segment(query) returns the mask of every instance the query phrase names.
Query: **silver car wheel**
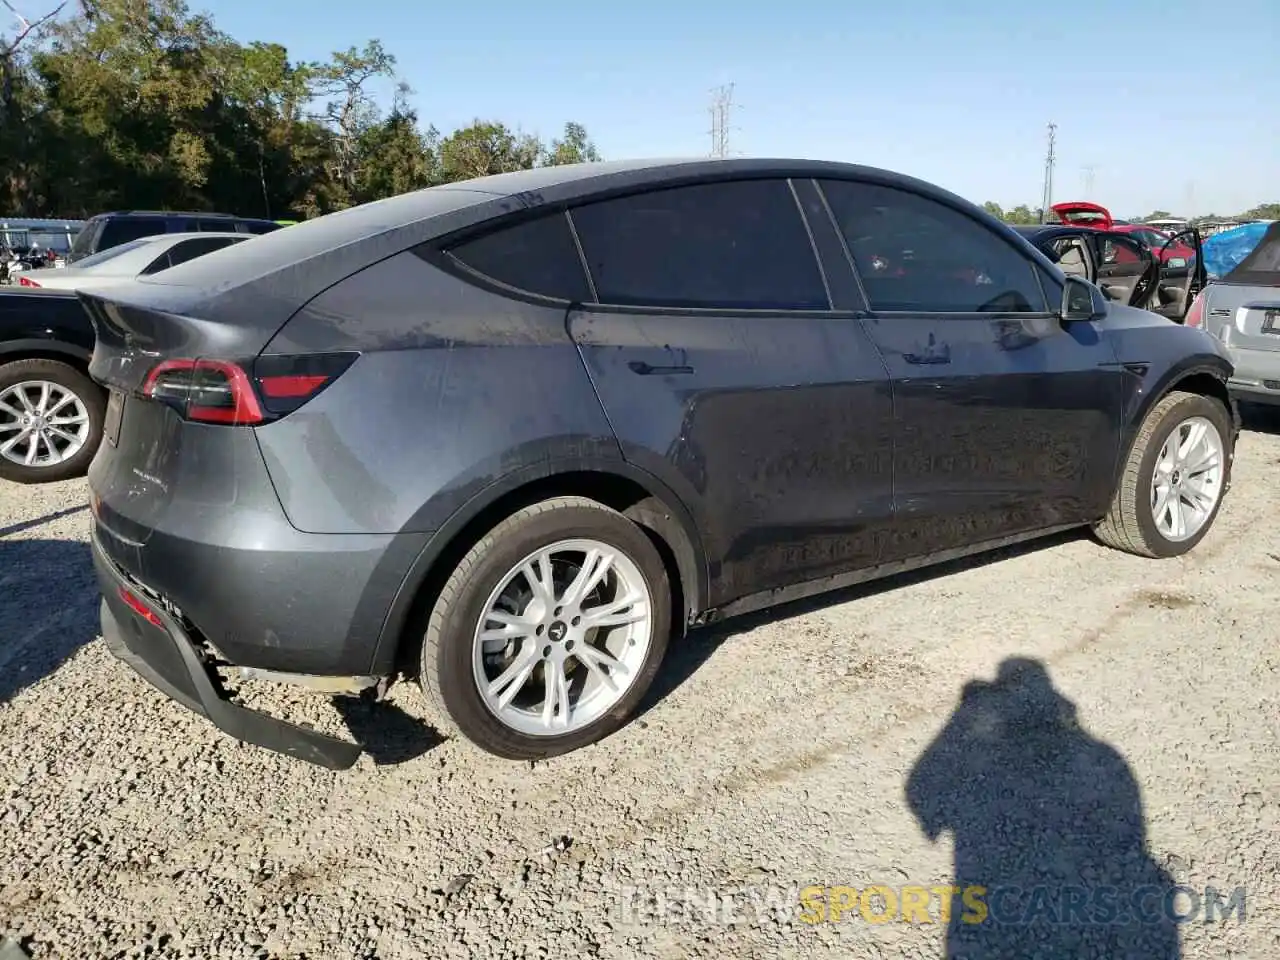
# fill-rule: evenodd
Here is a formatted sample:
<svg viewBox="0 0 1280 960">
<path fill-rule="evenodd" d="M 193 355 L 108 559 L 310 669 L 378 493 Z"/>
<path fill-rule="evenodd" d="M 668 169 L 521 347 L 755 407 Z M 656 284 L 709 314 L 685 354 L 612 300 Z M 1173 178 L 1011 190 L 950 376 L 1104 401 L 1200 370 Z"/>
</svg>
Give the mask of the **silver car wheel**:
<svg viewBox="0 0 1280 960">
<path fill-rule="evenodd" d="M 26 467 L 48 467 L 62 463 L 77 454 L 88 441 L 91 427 L 88 411 L 83 400 L 66 387 L 54 382 L 37 380 L 16 383 L 0 392 L 0 456 L 12 463 Z"/>
<path fill-rule="evenodd" d="M 1222 494 L 1226 458 L 1223 440 L 1216 426 L 1208 418 L 1197 416 L 1182 421 L 1167 437 L 1157 458 L 1151 484 L 1151 510 L 1158 531 L 1167 541 L 1180 542 L 1195 536 L 1212 516 Z"/>
<path fill-rule="evenodd" d="M 590 539 L 562 540 L 533 552 L 507 573 L 489 596 L 473 638 L 473 668 L 476 685 L 488 710 L 509 729 L 530 736 L 559 736 L 582 729 L 602 717 L 621 700 L 636 679 L 647 656 L 653 636 L 653 597 L 636 563 L 618 548 Z"/>
</svg>

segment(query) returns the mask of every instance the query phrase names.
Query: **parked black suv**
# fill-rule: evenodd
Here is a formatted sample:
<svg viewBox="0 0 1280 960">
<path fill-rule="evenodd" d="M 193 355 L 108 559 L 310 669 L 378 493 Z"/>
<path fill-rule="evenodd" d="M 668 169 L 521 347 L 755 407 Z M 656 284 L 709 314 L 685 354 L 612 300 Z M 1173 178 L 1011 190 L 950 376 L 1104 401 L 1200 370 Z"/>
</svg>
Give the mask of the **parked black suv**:
<svg viewBox="0 0 1280 960">
<path fill-rule="evenodd" d="M 84 474 L 101 441 L 107 393 L 86 374 L 95 341 L 90 318 L 73 292 L 0 288 L 0 478 L 21 483 L 41 483 L 66 479 Z"/>
<path fill-rule="evenodd" d="M 1232 367 L 1218 339 L 1107 299 L 1095 285 L 1065 274 L 1016 232 L 959 197 L 917 180 L 870 168 L 803 161 L 733 160 L 679 163 L 623 162 L 544 168 L 432 188 L 320 218 L 83 298 L 98 330 L 91 374 L 110 388 L 105 441 L 90 470 L 93 552 L 103 595 L 102 634 L 113 651 L 163 690 L 237 737 L 337 768 L 354 762 L 359 747 L 248 709 L 228 685 L 252 678 L 379 695 L 397 674 L 417 675 L 442 718 L 485 749 L 510 758 L 546 757 L 596 741 L 626 721 L 658 670 L 670 637 L 695 624 L 1071 527 L 1090 527 L 1105 544 L 1146 557 L 1178 557 L 1209 532 L 1227 490 L 1238 424 L 1225 386 Z"/>
<path fill-rule="evenodd" d="M 126 211 L 99 214 L 89 219 L 76 237 L 67 258 L 68 264 L 72 262 L 132 240 L 164 233 L 187 232 L 237 232 L 253 234 L 265 234 L 282 228 L 282 224 L 269 220 L 237 217 L 229 214 L 143 211 Z"/>
</svg>

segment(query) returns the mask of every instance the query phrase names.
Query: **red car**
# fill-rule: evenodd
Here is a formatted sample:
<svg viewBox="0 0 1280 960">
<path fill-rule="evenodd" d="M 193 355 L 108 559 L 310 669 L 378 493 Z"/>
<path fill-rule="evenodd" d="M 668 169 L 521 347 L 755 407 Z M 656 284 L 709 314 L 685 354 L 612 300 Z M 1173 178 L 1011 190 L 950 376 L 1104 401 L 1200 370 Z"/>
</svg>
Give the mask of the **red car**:
<svg viewBox="0 0 1280 960">
<path fill-rule="evenodd" d="M 1173 266 L 1180 267 L 1191 263 L 1197 255 L 1192 247 L 1179 241 L 1175 236 L 1146 225 L 1114 220 L 1106 208 L 1088 201 L 1074 201 L 1055 204 L 1050 208 L 1064 223 L 1079 226 L 1086 226 L 1103 231 L 1133 234 L 1166 263 L 1175 259 L 1180 259 L 1184 262 Z"/>
</svg>

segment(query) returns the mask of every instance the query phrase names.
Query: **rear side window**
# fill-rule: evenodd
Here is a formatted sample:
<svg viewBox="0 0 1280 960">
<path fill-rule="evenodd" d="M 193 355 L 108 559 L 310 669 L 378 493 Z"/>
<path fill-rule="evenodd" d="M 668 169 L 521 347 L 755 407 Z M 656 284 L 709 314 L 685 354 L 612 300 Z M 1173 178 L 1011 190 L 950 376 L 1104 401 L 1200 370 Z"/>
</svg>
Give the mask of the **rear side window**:
<svg viewBox="0 0 1280 960">
<path fill-rule="evenodd" d="M 167 229 L 166 220 L 158 218 L 122 218 L 109 219 L 103 228 L 101 238 L 97 246 L 98 250 L 104 250 L 132 240 L 165 233 Z"/>
<path fill-rule="evenodd" d="M 812 246 L 791 188 L 785 180 L 752 180 L 677 187 L 588 204 L 571 213 L 601 303 L 624 305 L 735 309 L 830 310 L 830 305 Z"/>
<path fill-rule="evenodd" d="M 90 219 L 76 236 L 71 247 L 71 255 L 78 257 L 86 256 L 94 252 L 94 240 L 103 227 L 103 221 Z"/>
<path fill-rule="evenodd" d="M 280 224 L 270 222 L 254 221 L 238 221 L 235 226 L 235 231 L 255 235 L 260 235 L 271 232 L 280 228 Z"/>
<path fill-rule="evenodd" d="M 170 265 L 176 265 L 223 248 L 232 244 L 242 242 L 239 238 L 225 237 L 211 237 L 187 240 L 177 244 L 169 250 Z"/>
<path fill-rule="evenodd" d="M 26 324 L 75 330 L 91 331 L 91 321 L 77 297 L 38 293 L 30 296 L 0 296 L 0 316 L 18 325 Z"/>
<path fill-rule="evenodd" d="M 92 255 L 76 261 L 72 266 L 77 269 L 93 268 L 113 260 L 136 249 L 158 242 L 151 238 L 140 238 L 101 251 Z"/>
<path fill-rule="evenodd" d="M 140 272 L 144 275 L 153 274 L 223 248 L 232 244 L 242 242 L 240 238 L 224 237 L 211 237 L 209 238 L 195 238 L 178 242 Z"/>
<path fill-rule="evenodd" d="M 908 190 L 854 181 L 824 181 L 820 185 L 853 257 L 872 310 L 907 312 L 1022 313 L 1047 311 L 1045 298 L 1030 260 L 1005 239 L 980 222 L 947 205 Z"/>
<path fill-rule="evenodd" d="M 463 243 L 449 250 L 450 255 L 467 267 L 486 277 L 522 291 L 575 303 L 589 302 L 591 298 L 580 258 L 564 213 L 557 213 L 512 225 Z"/>
</svg>

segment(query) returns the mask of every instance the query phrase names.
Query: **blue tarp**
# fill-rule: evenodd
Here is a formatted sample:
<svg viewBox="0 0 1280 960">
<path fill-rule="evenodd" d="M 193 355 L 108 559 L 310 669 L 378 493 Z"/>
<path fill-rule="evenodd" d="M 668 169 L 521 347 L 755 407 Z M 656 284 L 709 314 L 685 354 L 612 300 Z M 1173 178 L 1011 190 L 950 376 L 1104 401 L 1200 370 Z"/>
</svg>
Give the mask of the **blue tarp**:
<svg viewBox="0 0 1280 960">
<path fill-rule="evenodd" d="M 1269 222 L 1245 224 L 1219 233 L 1204 240 L 1202 245 L 1205 267 L 1210 277 L 1220 277 L 1229 272 L 1254 250 L 1270 226 Z"/>
</svg>

